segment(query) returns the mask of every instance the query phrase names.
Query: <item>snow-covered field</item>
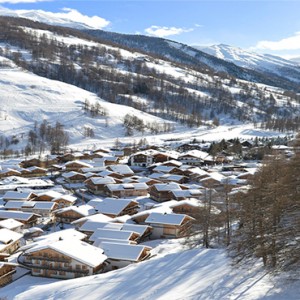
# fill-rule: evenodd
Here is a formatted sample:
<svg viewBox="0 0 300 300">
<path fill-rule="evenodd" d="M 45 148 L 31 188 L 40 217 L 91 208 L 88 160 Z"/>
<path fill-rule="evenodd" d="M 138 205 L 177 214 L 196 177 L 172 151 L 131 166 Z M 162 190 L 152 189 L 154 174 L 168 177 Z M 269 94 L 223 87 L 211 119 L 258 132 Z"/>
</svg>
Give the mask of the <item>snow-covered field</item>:
<svg viewBox="0 0 300 300">
<path fill-rule="evenodd" d="M 115 271 L 83 278 L 63 281 L 33 277 L 27 275 L 0 290 L 0 298 L 7 299 L 27 299 L 43 300 L 50 299 L 62 299 L 67 300 L 86 299 L 90 300 L 97 299 L 107 300 L 114 299 L 119 300 L 136 299 L 140 300 L 165 299 L 179 300 L 186 299 L 250 299 L 264 299 L 268 300 L 291 299 L 299 299 L 300 287 L 296 282 L 287 282 L 282 278 L 272 278 L 266 270 L 262 269 L 260 262 L 246 264 L 238 267 L 232 265 L 224 250 L 218 249 L 205 249 L 201 248 L 187 249 L 182 245 L 180 240 L 159 240 L 145 243 L 153 247 L 153 257 L 149 260 Z"/>
</svg>

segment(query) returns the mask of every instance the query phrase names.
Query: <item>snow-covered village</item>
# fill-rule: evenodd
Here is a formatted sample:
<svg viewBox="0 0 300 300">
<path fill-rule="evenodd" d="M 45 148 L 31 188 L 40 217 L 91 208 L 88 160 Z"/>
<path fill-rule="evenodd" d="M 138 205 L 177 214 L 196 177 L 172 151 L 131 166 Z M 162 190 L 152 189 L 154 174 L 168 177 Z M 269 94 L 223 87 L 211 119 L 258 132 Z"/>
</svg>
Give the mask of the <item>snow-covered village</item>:
<svg viewBox="0 0 300 300">
<path fill-rule="evenodd" d="M 258 13 L 251 1 L 244 3 L 193 1 L 76 1 L 7 1 L 0 8 L 0 300 L 56 299 L 184 300 L 263 299 L 268 300 L 299 299 L 300 207 L 300 63 L 295 41 L 300 35 L 288 37 L 279 41 L 254 40 L 248 46 L 239 37 L 247 32 L 244 8 L 249 15 Z M 211 22 L 210 15 L 228 12 L 222 24 L 215 24 L 216 29 L 231 25 L 233 8 L 241 12 L 235 16 L 243 26 L 227 27 L 236 34 L 214 36 L 218 31 L 209 32 L 210 39 L 198 33 L 207 29 L 201 22 Z M 268 6 L 268 1 L 254 1 L 275 15 L 275 6 Z M 298 19 L 296 6 L 289 14 L 288 24 Z M 178 17 L 179 13 L 190 18 L 194 26 Z M 289 5 L 280 2 L 280 17 Z M 262 24 L 255 31 L 257 36 L 266 29 Z M 263 16 L 273 23 L 271 13 Z M 154 22 L 160 22 L 171 26 L 157 26 Z M 207 11 L 201 17 L 197 14 L 200 10 Z M 264 22 L 264 18 L 255 16 L 258 22 Z M 125 26 L 130 21 L 135 29 Z M 240 47 L 224 44 L 223 39 L 227 42 Z M 284 44 L 293 49 L 284 49 Z M 249 43 L 253 36 L 248 34 Z"/>
</svg>

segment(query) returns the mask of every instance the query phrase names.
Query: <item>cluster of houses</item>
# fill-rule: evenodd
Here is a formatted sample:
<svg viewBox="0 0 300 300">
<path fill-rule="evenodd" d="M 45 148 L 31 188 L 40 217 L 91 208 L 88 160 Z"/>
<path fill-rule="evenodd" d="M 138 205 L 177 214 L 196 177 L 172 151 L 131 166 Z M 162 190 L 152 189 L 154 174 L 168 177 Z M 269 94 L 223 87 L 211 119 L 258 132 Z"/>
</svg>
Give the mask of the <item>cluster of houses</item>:
<svg viewBox="0 0 300 300">
<path fill-rule="evenodd" d="M 120 268 L 132 263 L 140 262 L 151 257 L 151 248 L 144 242 L 150 239 L 175 238 L 187 236 L 191 231 L 194 221 L 204 205 L 207 190 L 221 191 L 225 186 L 235 191 L 244 190 L 257 168 L 257 163 L 234 163 L 232 158 L 223 155 L 212 157 L 203 149 L 194 149 L 186 143 L 174 150 L 156 149 L 141 150 L 125 156 L 123 151 L 116 151 L 101 149 L 94 151 L 70 153 L 59 156 L 49 156 L 45 159 L 9 160 L 0 163 L 0 197 L 2 201 L 0 208 L 0 286 L 10 282 L 16 269 L 21 267 L 30 270 L 32 275 L 63 279 L 73 278 L 95 274 Z"/>
</svg>

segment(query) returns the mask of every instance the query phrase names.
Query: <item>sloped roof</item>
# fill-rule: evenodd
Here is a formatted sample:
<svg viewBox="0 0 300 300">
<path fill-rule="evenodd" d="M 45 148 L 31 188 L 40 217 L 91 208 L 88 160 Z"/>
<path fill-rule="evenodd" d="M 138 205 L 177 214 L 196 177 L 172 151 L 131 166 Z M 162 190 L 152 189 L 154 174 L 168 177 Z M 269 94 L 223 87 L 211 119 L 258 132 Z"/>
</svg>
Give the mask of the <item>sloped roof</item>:
<svg viewBox="0 0 300 300">
<path fill-rule="evenodd" d="M 184 214 L 164 214 L 153 212 L 152 212 L 145 221 L 145 223 L 154 224 L 160 224 L 177 225 L 181 225 L 185 218 L 189 217 L 187 218 L 194 219 Z"/>
<path fill-rule="evenodd" d="M 135 261 L 133 262 L 139 261 L 139 258 L 144 250 L 146 249 L 150 250 L 152 248 L 142 245 L 135 245 L 107 242 L 101 242 L 99 246 L 103 249 L 106 256 L 110 259 L 116 259 L 130 261 Z"/>
<path fill-rule="evenodd" d="M 55 251 L 59 252 L 91 267 L 95 267 L 103 263 L 108 257 L 102 253 L 105 252 L 100 248 L 91 245 L 83 241 L 75 240 L 71 242 L 68 240 L 60 240 L 53 243 L 44 245 L 38 245 L 29 249 L 25 251 L 25 254 L 28 254 L 45 249 L 51 249 Z"/>
</svg>

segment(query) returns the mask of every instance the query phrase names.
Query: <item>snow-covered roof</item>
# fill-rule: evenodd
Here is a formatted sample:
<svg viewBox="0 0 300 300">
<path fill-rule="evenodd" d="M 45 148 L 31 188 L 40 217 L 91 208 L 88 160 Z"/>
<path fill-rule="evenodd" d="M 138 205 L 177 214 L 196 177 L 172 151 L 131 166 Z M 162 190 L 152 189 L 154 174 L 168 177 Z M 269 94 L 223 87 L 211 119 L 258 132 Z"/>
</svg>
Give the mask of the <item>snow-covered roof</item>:
<svg viewBox="0 0 300 300">
<path fill-rule="evenodd" d="M 22 210 L 22 208 L 27 208 L 45 210 L 50 210 L 54 208 L 55 207 L 55 203 L 47 201 L 18 201 L 10 200 L 12 201 L 8 201 L 5 205 L 5 209 L 18 209 Z"/>
<path fill-rule="evenodd" d="M 112 177 L 107 176 L 105 177 L 93 177 L 89 179 L 92 183 L 96 185 L 99 184 L 103 184 L 101 185 L 108 184 L 116 183 L 115 179 Z"/>
<path fill-rule="evenodd" d="M 92 215 L 84 217 L 83 217 L 79 219 L 72 222 L 73 225 L 80 224 L 89 220 L 91 221 L 100 222 L 108 222 L 113 219 L 112 218 L 108 216 L 101 213 L 97 213 Z"/>
<path fill-rule="evenodd" d="M 80 176 L 87 177 L 83 174 L 78 172 L 72 171 L 64 173 L 63 172 L 62 177 L 69 179 L 67 178 L 69 178 L 73 177 L 77 175 L 82 175 Z"/>
<path fill-rule="evenodd" d="M 107 188 L 111 191 L 115 191 L 131 189 L 138 190 L 146 190 L 148 189 L 148 185 L 147 184 L 142 182 L 143 183 L 139 183 L 121 184 L 107 184 Z"/>
<path fill-rule="evenodd" d="M 3 196 L 4 201 L 6 199 L 22 200 L 26 200 L 29 199 L 32 194 L 32 192 L 25 192 L 11 191 L 7 191 Z"/>
<path fill-rule="evenodd" d="M 108 257 L 102 253 L 105 252 L 100 248 L 91 245 L 83 241 L 75 240 L 71 242 L 68 240 L 60 240 L 53 243 L 44 245 L 38 245 L 29 249 L 25 251 L 25 254 L 29 254 L 38 251 L 46 249 L 51 249 L 55 251 L 59 252 L 91 267 L 95 267 L 103 263 Z"/>
<path fill-rule="evenodd" d="M 12 230 L 21 226 L 23 226 L 23 223 L 20 222 L 14 219 L 10 218 L 9 219 L 1 220 L 0 223 L 0 228 L 4 228 Z"/>
<path fill-rule="evenodd" d="M 134 174 L 134 173 L 129 166 L 120 164 L 118 165 L 110 165 L 108 168 L 112 171 L 117 173 L 126 175 L 129 174 Z"/>
<path fill-rule="evenodd" d="M 22 238 L 23 236 L 23 235 L 14 231 L 10 230 L 6 228 L 1 228 L 0 231 L 0 253 L 3 248 L 4 248 L 10 243 L 18 240 Z"/>
<path fill-rule="evenodd" d="M 170 183 L 154 184 L 154 187 L 159 191 L 165 191 L 176 190 L 181 189 L 180 185 L 176 183 L 170 182 Z"/>
<path fill-rule="evenodd" d="M 121 239 L 130 240 L 132 236 L 135 232 L 131 231 L 119 230 L 109 229 L 100 228 L 96 229 L 89 239 L 91 241 L 96 241 L 97 238 L 104 238 Z M 138 234 L 137 232 L 136 234 Z"/>
<path fill-rule="evenodd" d="M 181 225 L 185 218 L 188 217 L 187 215 L 183 214 L 164 214 L 153 212 L 146 218 L 145 223 L 154 224 L 162 224 L 177 225 Z"/>
<path fill-rule="evenodd" d="M 85 204 L 86 205 L 74 206 L 70 206 L 59 209 L 55 211 L 56 214 L 60 214 L 65 212 L 68 211 L 72 211 L 76 212 L 81 215 L 84 216 L 88 216 L 96 213 L 96 210 L 92 206 Z"/>
<path fill-rule="evenodd" d="M 102 200 L 102 199 L 97 198 L 89 201 L 88 204 L 95 208 L 98 211 L 104 214 L 110 214 L 117 215 L 121 213 L 129 204 L 134 203 L 137 207 L 138 203 L 136 201 L 129 199 L 116 199 L 106 198 Z"/>
<path fill-rule="evenodd" d="M 31 217 L 35 215 L 36 216 L 41 217 L 37 214 L 31 213 L 19 211 L 12 211 L 4 210 L 0 210 L 0 219 L 6 219 L 11 218 L 22 221 L 28 221 Z"/>
<path fill-rule="evenodd" d="M 105 254 L 108 258 L 109 259 L 116 259 L 130 261 L 135 261 L 133 262 L 139 261 L 139 259 L 142 253 L 145 249 L 151 250 L 151 248 L 143 245 L 139 245 L 121 244 L 109 242 L 101 242 L 99 246 L 103 249 Z"/>
<path fill-rule="evenodd" d="M 74 229 L 75 228 L 68 228 L 70 229 L 66 229 L 50 233 L 49 234 L 34 238 L 33 240 L 36 242 L 43 241 L 53 241 L 61 239 L 66 240 L 84 240 L 82 239 L 86 238 L 86 234 L 83 233 Z"/>
</svg>

